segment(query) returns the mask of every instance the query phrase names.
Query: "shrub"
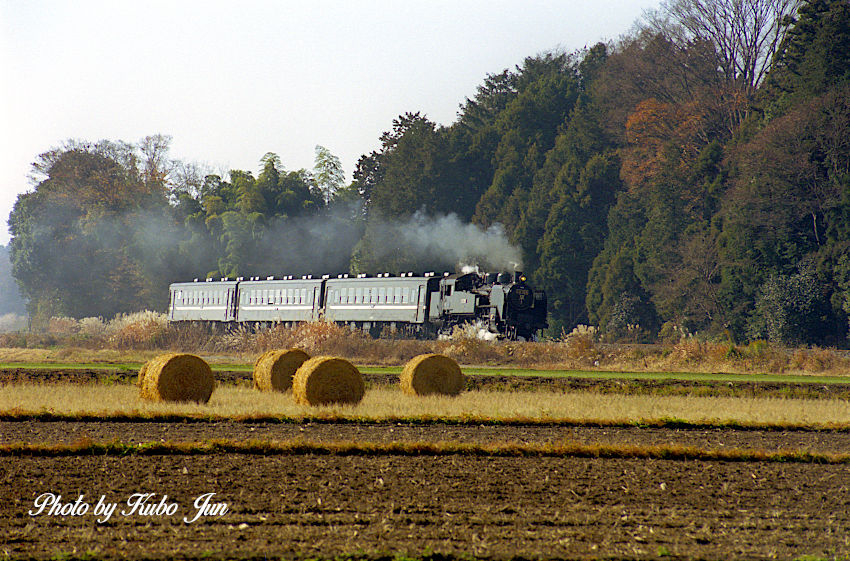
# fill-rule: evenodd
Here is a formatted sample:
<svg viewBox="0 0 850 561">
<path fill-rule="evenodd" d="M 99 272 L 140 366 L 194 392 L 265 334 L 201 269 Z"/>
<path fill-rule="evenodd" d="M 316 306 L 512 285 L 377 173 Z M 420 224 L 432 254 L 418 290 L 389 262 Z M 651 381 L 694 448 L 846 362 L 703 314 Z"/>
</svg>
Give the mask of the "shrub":
<svg viewBox="0 0 850 561">
<path fill-rule="evenodd" d="M 147 311 L 130 314 L 119 315 L 109 323 L 106 329 L 109 343 L 116 349 L 150 349 L 163 348 L 167 342 L 168 324 L 167 317 L 163 314 Z"/>
</svg>

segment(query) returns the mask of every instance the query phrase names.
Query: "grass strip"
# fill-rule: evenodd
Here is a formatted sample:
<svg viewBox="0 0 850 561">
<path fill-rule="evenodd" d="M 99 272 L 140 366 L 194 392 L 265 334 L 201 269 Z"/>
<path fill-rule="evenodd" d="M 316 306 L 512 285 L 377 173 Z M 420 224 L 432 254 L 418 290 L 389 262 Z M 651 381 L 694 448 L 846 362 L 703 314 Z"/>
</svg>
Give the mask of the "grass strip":
<svg viewBox="0 0 850 561">
<path fill-rule="evenodd" d="M 0 413 L 0 422 L 98 422 L 131 423 L 217 423 L 224 421 L 249 424 L 334 424 L 380 426 L 396 425 L 417 426 L 450 426 L 469 427 L 482 426 L 529 427 L 654 428 L 676 430 L 713 430 L 822 432 L 850 432 L 850 424 L 823 423 L 817 424 L 750 423 L 735 421 L 700 422 L 671 418 L 629 420 L 625 419 L 578 419 L 496 418 L 467 416 L 459 418 L 426 417 L 393 417 L 377 419 L 357 416 L 332 415 L 287 417 L 263 415 L 229 416 L 154 413 L 114 414 L 63 414 L 46 411 L 40 412 L 17 412 L 13 411 Z"/>
<path fill-rule="evenodd" d="M 265 455 L 401 456 L 460 456 L 526 458 L 551 457 L 559 458 L 574 457 L 579 458 L 743 462 L 822 464 L 850 464 L 850 454 L 819 454 L 803 451 L 771 451 L 747 449 L 708 450 L 692 447 L 663 445 L 651 446 L 608 445 L 569 443 L 544 445 L 509 442 L 489 444 L 414 442 L 369 443 L 357 442 L 339 442 L 321 443 L 298 440 L 284 442 L 217 440 L 189 443 L 156 442 L 139 444 L 113 443 L 97 443 L 86 440 L 71 444 L 46 445 L 36 444 L 10 444 L 0 446 L 0 456 L 8 457 L 129 456 L 210 455 L 224 454 Z"/>
<path fill-rule="evenodd" d="M 663 372 L 554 369 L 529 369 L 510 367 L 462 366 L 466 375 L 489 376 L 508 376 L 550 378 L 568 378 L 612 380 L 690 381 L 695 382 L 755 382 L 817 384 L 850 384 L 850 376 L 824 375 L 800 375 L 757 373 L 734 373 L 714 372 L 710 373 L 673 371 Z M 0 369 L 25 369 L 42 370 L 47 369 L 74 370 L 116 371 L 134 373 L 138 371 L 142 363 L 131 362 L 115 363 L 104 362 L 96 363 L 32 362 L 1 362 Z M 210 362 L 211 369 L 215 372 L 235 372 L 250 373 L 254 367 L 247 363 L 220 363 Z M 362 374 L 381 374 L 398 375 L 402 371 L 402 366 L 357 366 Z"/>
</svg>

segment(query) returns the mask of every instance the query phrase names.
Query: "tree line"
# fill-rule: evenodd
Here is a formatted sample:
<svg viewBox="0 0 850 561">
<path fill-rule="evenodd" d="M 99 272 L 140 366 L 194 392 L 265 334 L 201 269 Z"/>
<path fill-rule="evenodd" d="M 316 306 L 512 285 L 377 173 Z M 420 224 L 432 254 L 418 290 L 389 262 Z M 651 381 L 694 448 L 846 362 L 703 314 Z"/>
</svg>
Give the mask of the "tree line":
<svg viewBox="0 0 850 561">
<path fill-rule="evenodd" d="M 189 277 L 347 271 L 356 272 L 419 270 L 435 265 L 384 232 L 386 222 L 453 214 L 485 229 L 499 224 L 518 250 L 530 281 L 548 291 L 554 332 L 591 323 L 612 339 L 645 341 L 690 330 L 740 340 L 764 338 L 784 343 L 841 344 L 847 338 L 850 293 L 850 5 L 844 0 L 669 0 L 618 43 L 601 43 L 575 53 L 554 52 L 528 57 L 518 67 L 490 75 L 461 106 L 455 123 L 442 127 L 415 110 L 399 116 L 380 138 L 380 149 L 361 157 L 347 186 L 338 159 L 319 146 L 314 170 L 287 171 L 275 153 L 263 156 L 258 174 L 235 170 L 221 176 L 167 159 L 168 137 L 154 136 L 137 143 L 72 143 L 42 155 L 35 166 L 36 189 L 19 197 L 10 219 L 12 269 L 33 317 L 108 315 L 146 307 L 164 309 L 168 282 Z"/>
</svg>

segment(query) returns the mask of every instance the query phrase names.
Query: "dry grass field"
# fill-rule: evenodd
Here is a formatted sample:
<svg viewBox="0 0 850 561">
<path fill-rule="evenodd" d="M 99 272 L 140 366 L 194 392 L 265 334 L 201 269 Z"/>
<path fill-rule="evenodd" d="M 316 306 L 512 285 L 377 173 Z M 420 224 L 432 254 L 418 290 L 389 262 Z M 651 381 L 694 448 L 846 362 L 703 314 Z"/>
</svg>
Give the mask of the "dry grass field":
<svg viewBox="0 0 850 561">
<path fill-rule="evenodd" d="M 361 332 L 326 323 L 308 323 L 289 328 L 282 326 L 257 330 L 242 328 L 221 332 L 203 326 L 169 324 L 162 313 L 144 312 L 120 317 L 108 322 L 95 318 L 54 318 L 43 332 L 0 333 L 0 363 L 21 362 L 78 362 L 111 364 L 123 362 L 143 362 L 161 352 L 191 352 L 225 362 L 252 362 L 257 356 L 270 349 L 302 348 L 312 356 L 325 355 L 341 356 L 361 365 L 402 365 L 416 355 L 427 353 L 445 354 L 463 364 L 549 369 L 595 369 L 603 371 L 653 372 L 657 371 L 806 374 L 850 376 L 850 353 L 840 350 L 814 347 L 788 348 L 758 340 L 747 344 L 687 337 L 654 345 L 620 345 L 603 343 L 592 333 L 579 331 L 542 342 L 492 342 L 478 339 L 473 331 L 458 329 L 449 339 L 432 341 L 387 338 L 373 339 Z"/>
<path fill-rule="evenodd" d="M 290 393 L 262 392 L 240 387 L 224 386 L 217 388 L 208 404 L 182 403 L 157 403 L 140 400 L 137 387 L 124 384 L 106 385 L 34 384 L 11 384 L 0 386 L 0 413 L 50 413 L 66 417 L 85 416 L 149 416 L 181 415 L 228 418 L 269 417 L 301 418 L 312 417 L 371 420 L 404 419 L 571 421 L 621 423 L 650 422 L 672 419 L 701 424 L 806 425 L 821 426 L 850 425 L 850 402 L 842 400 L 823 400 L 603 394 L 588 392 L 556 393 L 544 391 L 522 391 L 514 392 L 470 391 L 457 396 L 410 396 L 395 388 L 371 388 L 359 404 L 310 407 L 296 404 Z"/>
</svg>

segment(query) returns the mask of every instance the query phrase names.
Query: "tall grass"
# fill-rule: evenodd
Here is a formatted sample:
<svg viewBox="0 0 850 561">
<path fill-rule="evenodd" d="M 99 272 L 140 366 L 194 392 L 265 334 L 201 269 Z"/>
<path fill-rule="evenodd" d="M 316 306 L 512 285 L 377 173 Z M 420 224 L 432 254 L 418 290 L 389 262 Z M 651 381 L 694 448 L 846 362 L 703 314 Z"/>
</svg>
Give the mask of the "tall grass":
<svg viewBox="0 0 850 561">
<path fill-rule="evenodd" d="M 850 425 L 850 402 L 838 400 L 820 400 L 594 394 L 585 392 L 561 394 L 541 391 L 498 392 L 470 391 L 455 397 L 441 396 L 412 397 L 395 388 L 370 389 L 358 405 L 311 407 L 296 404 L 290 393 L 260 392 L 245 388 L 218 387 L 207 405 L 146 402 L 139 399 L 137 388 L 129 385 L 11 384 L 0 387 L 0 413 L 50 413 L 69 416 L 152 415 L 198 415 L 216 417 L 347 417 L 377 420 L 418 418 L 557 421 L 562 420 L 611 422 L 655 422 L 672 418 L 695 423 L 734 423 L 768 425 Z"/>
<path fill-rule="evenodd" d="M 597 332 L 590 328 L 577 329 L 557 340 L 538 342 L 487 341 L 479 337 L 476 329 L 456 329 L 451 337 L 441 340 L 420 340 L 385 337 L 374 339 L 360 331 L 330 323 L 304 323 L 288 328 L 282 325 L 265 328 L 243 326 L 227 329 L 195 324 L 170 324 L 162 313 L 141 312 L 120 316 L 108 322 L 98 318 L 53 318 L 43 332 L 0 333 L 0 348 L 42 348 L 56 347 L 98 350 L 155 351 L 173 351 L 244 357 L 246 361 L 269 349 L 299 347 L 313 355 L 326 354 L 342 356 L 361 364 L 400 365 L 418 354 L 435 352 L 447 355 L 466 365 L 486 365 L 564 369 L 591 369 L 637 371 L 657 371 L 803 373 L 850 375 L 850 357 L 847 352 L 816 347 L 788 349 L 760 340 L 744 345 L 700 340 L 690 335 L 658 345 L 622 345 L 601 343 Z M 0 352 L 0 360 L 9 360 L 4 352 Z"/>
</svg>

